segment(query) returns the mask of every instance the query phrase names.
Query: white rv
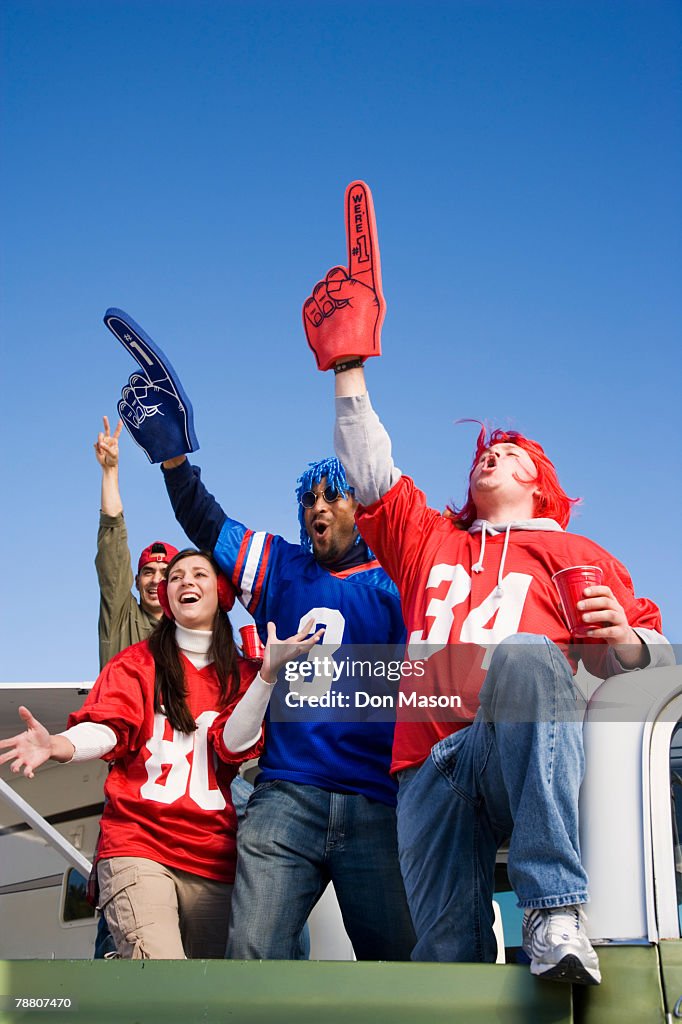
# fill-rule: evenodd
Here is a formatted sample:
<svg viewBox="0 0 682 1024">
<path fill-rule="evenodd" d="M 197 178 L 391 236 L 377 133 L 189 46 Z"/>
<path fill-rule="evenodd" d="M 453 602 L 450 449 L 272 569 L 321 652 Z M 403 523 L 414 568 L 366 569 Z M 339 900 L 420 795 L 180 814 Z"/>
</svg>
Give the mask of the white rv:
<svg viewBox="0 0 682 1024">
<path fill-rule="evenodd" d="M 96 841 L 106 767 L 102 762 L 63 766 L 48 762 L 31 782 L 0 768 L 0 1021 L 43 1020 L 43 1015 L 60 1008 L 62 1022 L 188 1021 L 315 1022 L 386 1021 L 391 1023 L 503 1021 L 660 1022 L 682 1019 L 682 947 L 680 921 L 682 881 L 682 666 L 625 674 L 602 683 L 592 694 L 584 726 L 587 770 L 581 793 L 581 846 L 593 898 L 588 909 L 588 931 L 599 952 L 603 978 L 601 987 L 580 990 L 531 978 L 527 967 L 508 962 L 496 965 L 351 963 L 351 949 L 333 907 L 321 908 L 319 927 L 314 924 L 311 962 L 90 962 L 95 934 L 94 916 L 84 899 L 84 875 Z M 0 736 L 18 732 L 17 707 L 24 702 L 51 730 L 63 729 L 67 713 L 81 703 L 90 684 L 0 684 Z M 499 868 L 500 942 L 512 962 L 520 940 L 520 913 L 509 890 L 502 856 Z M 71 1007 L 21 1005 L 21 999 L 70 999 Z"/>
</svg>

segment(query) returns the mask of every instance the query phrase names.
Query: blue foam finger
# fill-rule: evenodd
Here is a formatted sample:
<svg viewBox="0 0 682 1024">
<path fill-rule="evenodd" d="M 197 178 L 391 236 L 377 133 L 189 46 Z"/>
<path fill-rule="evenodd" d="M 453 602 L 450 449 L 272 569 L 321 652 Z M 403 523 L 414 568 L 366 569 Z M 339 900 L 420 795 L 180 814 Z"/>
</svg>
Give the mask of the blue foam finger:
<svg viewBox="0 0 682 1024">
<path fill-rule="evenodd" d="M 136 398 L 127 385 L 123 390 L 121 400 L 118 404 L 119 415 L 133 440 L 145 453 L 150 462 L 158 463 L 197 448 L 187 448 L 184 419 L 167 416 L 164 411 L 164 403 L 156 403 L 151 406 Z"/>
<path fill-rule="evenodd" d="M 194 429 L 192 406 L 171 363 L 163 352 L 131 317 L 120 309 L 110 308 L 105 313 L 104 322 L 139 365 L 143 372 L 135 371 L 122 391 L 122 399 L 118 406 L 119 414 L 135 443 L 144 450 L 151 463 L 158 463 L 170 458 L 198 450 L 199 446 Z"/>
</svg>

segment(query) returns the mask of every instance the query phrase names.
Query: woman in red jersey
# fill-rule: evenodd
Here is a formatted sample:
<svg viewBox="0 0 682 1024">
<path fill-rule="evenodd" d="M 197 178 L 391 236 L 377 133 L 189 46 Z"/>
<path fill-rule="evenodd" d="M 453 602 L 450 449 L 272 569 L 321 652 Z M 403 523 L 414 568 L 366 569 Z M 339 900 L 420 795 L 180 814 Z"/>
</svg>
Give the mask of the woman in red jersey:
<svg viewBox="0 0 682 1024">
<path fill-rule="evenodd" d="M 67 731 L 53 736 L 24 708 L 19 709 L 27 731 L 0 743 L 0 763 L 12 762 L 11 769 L 32 778 L 36 769 L 49 759 L 64 763 L 101 757 L 113 763 L 105 785 L 107 799 L 101 822 L 101 836 L 96 855 L 99 901 L 121 957 L 139 959 L 220 958 L 224 957 L 235 868 L 237 820 L 229 788 L 240 763 L 258 755 L 262 741 L 262 714 L 253 715 L 254 694 L 263 705 L 282 661 L 308 651 L 321 634 L 305 639 L 305 631 L 280 644 L 272 629 L 262 668 L 238 656 L 227 611 L 234 602 L 234 591 L 209 555 L 185 549 L 171 561 L 159 595 L 166 614 L 150 638 L 123 651 L 106 665 L 82 708 L 69 717 Z M 239 711 L 238 706 L 248 690 L 251 697 Z"/>
</svg>

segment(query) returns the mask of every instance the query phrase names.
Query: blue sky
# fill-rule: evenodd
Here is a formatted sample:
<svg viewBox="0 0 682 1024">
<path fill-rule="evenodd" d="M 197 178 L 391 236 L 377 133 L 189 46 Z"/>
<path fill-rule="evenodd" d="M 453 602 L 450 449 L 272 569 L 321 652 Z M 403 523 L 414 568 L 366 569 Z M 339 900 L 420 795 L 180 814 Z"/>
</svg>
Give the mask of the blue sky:
<svg viewBox="0 0 682 1024">
<path fill-rule="evenodd" d="M 360 176 L 374 192 L 387 306 L 382 357 L 367 366 L 372 399 L 392 435 L 397 465 L 414 476 L 437 507 L 463 497 L 475 430 L 453 420 L 470 416 L 522 430 L 544 443 L 569 494 L 585 498 L 571 528 L 602 543 L 630 568 L 638 592 L 658 600 L 669 638 L 682 642 L 679 419 L 682 203 L 681 6 L 664 0 L 391 3 L 56 0 L 5 0 L 2 9 L 2 259 L 4 567 L 2 631 L 4 681 L 89 679 L 97 673 L 97 590 L 94 567 L 100 473 L 91 448 L 104 413 L 114 417 L 117 397 L 135 365 L 100 321 L 108 305 L 126 309 L 169 354 L 194 405 L 203 477 L 229 513 L 252 526 L 297 538 L 294 480 L 307 462 L 331 451 L 333 381 L 316 370 L 301 329 L 301 305 L 314 283 L 344 257 L 343 196 L 346 183 Z M 120 484 L 134 551 L 158 536 L 180 543 L 160 475 L 125 437 Z"/>
</svg>

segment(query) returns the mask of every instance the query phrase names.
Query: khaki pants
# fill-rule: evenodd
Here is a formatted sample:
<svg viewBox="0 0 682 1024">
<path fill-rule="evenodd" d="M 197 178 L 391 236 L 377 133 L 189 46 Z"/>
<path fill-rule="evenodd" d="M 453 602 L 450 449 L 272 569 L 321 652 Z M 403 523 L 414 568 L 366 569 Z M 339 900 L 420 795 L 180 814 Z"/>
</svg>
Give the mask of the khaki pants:
<svg viewBox="0 0 682 1024">
<path fill-rule="evenodd" d="M 224 958 L 233 886 L 162 865 L 145 858 L 115 857 L 99 861 L 97 868 L 100 894 L 100 905 L 120 956 L 127 959 L 147 959 Z"/>
</svg>

